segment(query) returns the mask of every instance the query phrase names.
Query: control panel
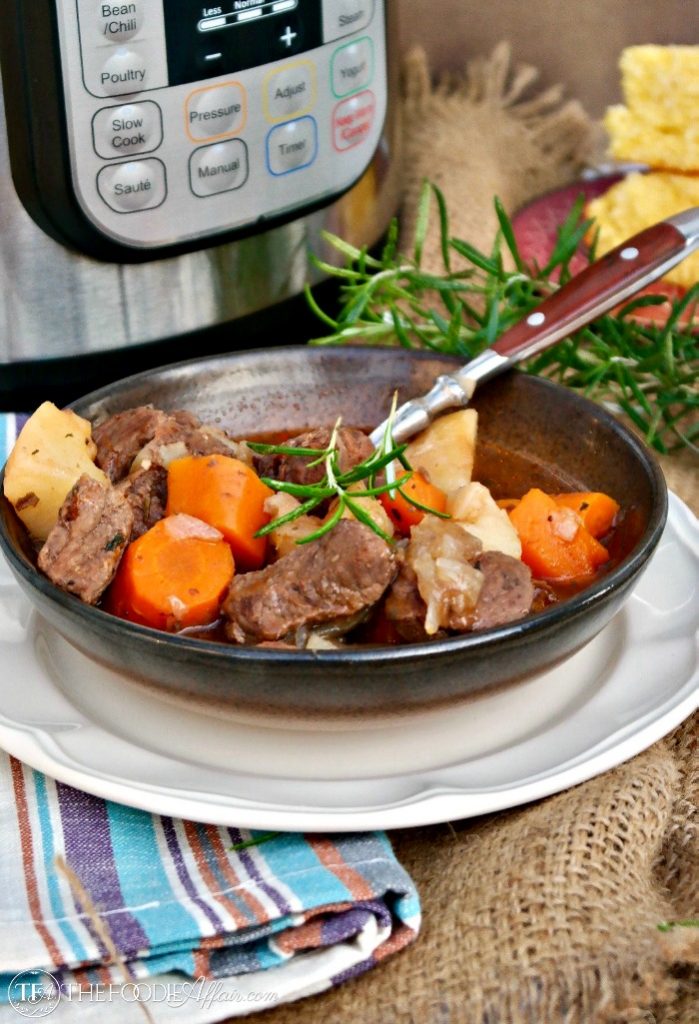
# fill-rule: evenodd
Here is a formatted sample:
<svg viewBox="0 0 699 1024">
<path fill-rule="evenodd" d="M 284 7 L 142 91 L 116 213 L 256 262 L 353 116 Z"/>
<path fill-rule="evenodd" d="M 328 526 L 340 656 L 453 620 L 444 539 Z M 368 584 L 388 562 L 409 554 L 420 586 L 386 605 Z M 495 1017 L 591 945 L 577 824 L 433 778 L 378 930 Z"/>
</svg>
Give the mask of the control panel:
<svg viewBox="0 0 699 1024">
<path fill-rule="evenodd" d="M 179 245 L 237 230 L 250 230 L 338 196 L 359 178 L 373 157 L 381 135 L 387 104 L 385 0 L 225 0 L 221 3 L 190 0 L 133 0 L 126 2 L 55 0 L 72 189 L 84 216 L 99 233 L 122 246 L 145 250 Z"/>
</svg>

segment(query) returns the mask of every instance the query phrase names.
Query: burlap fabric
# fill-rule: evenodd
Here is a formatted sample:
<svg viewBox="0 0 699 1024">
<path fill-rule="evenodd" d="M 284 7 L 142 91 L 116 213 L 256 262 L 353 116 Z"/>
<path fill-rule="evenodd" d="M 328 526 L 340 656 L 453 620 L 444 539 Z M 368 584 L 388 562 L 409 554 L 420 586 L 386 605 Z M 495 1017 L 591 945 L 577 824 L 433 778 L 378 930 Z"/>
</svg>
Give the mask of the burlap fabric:
<svg viewBox="0 0 699 1024">
<path fill-rule="evenodd" d="M 598 778 L 532 806 L 488 818 L 392 834 L 398 855 L 417 883 L 423 901 L 424 929 L 416 944 L 381 967 L 329 993 L 264 1014 L 266 1024 L 395 1024 L 697 1024 L 699 1020 L 699 929 L 684 927 L 661 933 L 657 924 L 699 916 L 699 716 L 695 718 L 633 760 Z M 531 68 L 511 69 L 507 47 L 500 46 L 490 58 L 472 63 L 464 76 L 447 78 L 433 88 L 422 53 L 411 53 L 405 61 L 406 167 L 405 233 L 410 235 L 416 193 L 424 175 L 438 182 L 448 197 L 454 234 L 487 247 L 495 234 L 491 197 L 497 193 L 511 211 L 534 195 L 571 180 L 598 145 L 599 134 L 576 102 L 562 100 L 560 89 L 531 96 L 536 74 Z M 699 513 L 698 460 L 689 454 L 662 460 L 671 487 Z"/>
</svg>

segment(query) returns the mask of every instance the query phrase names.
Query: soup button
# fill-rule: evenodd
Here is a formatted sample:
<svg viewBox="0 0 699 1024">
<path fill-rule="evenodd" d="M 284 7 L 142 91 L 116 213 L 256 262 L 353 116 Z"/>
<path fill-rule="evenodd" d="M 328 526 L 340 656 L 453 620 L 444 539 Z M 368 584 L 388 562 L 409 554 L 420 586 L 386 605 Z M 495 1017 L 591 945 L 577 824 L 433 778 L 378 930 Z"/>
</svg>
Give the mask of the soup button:
<svg viewBox="0 0 699 1024">
<path fill-rule="evenodd" d="M 165 166 L 160 160 L 152 158 L 107 166 L 98 173 L 97 186 L 101 197 L 110 208 L 119 213 L 128 213 L 151 209 L 160 206 L 165 200 L 167 193 Z"/>
</svg>

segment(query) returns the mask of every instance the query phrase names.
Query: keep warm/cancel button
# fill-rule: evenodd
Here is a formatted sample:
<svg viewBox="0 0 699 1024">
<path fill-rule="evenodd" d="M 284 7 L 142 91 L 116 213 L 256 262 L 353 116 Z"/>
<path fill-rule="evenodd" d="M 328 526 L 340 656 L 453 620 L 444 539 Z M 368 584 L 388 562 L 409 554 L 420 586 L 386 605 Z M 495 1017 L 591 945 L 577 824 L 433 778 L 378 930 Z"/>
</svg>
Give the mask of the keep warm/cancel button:
<svg viewBox="0 0 699 1024">
<path fill-rule="evenodd" d="M 341 102 L 336 105 L 333 116 L 333 141 L 336 150 L 342 151 L 353 147 L 359 144 L 369 137 L 374 120 L 376 102 L 374 93 L 370 90 L 366 90 Z"/>
<path fill-rule="evenodd" d="M 167 193 L 166 173 L 164 164 L 155 158 L 105 166 L 98 174 L 97 179 L 98 191 L 107 205 L 118 213 L 129 213 L 152 209 L 161 205 L 165 200 Z"/>
</svg>

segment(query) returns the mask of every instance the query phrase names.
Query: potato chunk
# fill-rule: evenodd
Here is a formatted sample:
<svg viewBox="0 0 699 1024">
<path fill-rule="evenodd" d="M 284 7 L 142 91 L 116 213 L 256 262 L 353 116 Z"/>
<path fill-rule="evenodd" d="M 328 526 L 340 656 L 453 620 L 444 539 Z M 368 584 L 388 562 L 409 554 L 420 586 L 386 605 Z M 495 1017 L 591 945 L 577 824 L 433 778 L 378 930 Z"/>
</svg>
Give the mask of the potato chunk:
<svg viewBox="0 0 699 1024">
<path fill-rule="evenodd" d="M 472 482 L 451 495 L 447 503 L 447 510 L 456 522 L 481 541 L 484 551 L 499 551 L 517 559 L 521 558 L 522 548 L 518 535 L 506 511 L 498 507 L 487 488 L 476 482 Z"/>
<path fill-rule="evenodd" d="M 33 538 L 43 542 L 57 521 L 59 510 L 68 493 L 82 474 L 87 474 L 107 486 L 109 482 L 104 474 L 93 462 L 97 448 L 91 438 L 91 423 L 69 410 L 59 410 L 53 403 L 45 402 L 37 409 L 24 426 L 7 461 L 4 483 L 4 493 Z"/>
<path fill-rule="evenodd" d="M 477 413 L 475 409 L 464 409 L 439 417 L 408 446 L 406 455 L 413 468 L 423 473 L 431 483 L 449 495 L 470 482 L 473 466 L 477 427 Z"/>
</svg>

